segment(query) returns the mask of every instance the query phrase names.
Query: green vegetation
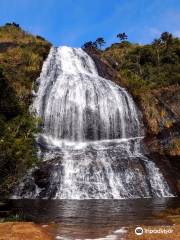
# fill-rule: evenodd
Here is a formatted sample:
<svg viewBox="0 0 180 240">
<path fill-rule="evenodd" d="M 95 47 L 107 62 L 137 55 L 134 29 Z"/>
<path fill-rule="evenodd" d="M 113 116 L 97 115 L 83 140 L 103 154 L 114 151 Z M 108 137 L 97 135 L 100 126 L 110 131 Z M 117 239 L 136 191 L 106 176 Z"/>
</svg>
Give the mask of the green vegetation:
<svg viewBox="0 0 180 240">
<path fill-rule="evenodd" d="M 122 82 L 134 95 L 138 95 L 142 91 L 150 89 L 156 89 L 159 87 L 164 87 L 180 83 L 180 39 L 167 32 L 161 34 L 160 39 L 156 39 L 150 44 L 144 45 L 134 44 L 127 41 L 128 37 L 125 33 L 121 33 L 117 34 L 117 38 L 122 42 L 116 43 L 102 51 L 98 51 L 105 60 L 118 72 L 121 77 Z M 91 41 L 85 43 L 82 48 L 93 48 L 100 49 L 104 46 L 105 42 L 102 37 L 93 42 Z"/>
<path fill-rule="evenodd" d="M 180 138 L 175 137 L 177 138 L 172 139 L 170 146 L 168 150 L 170 151 L 172 156 L 180 155 Z"/>
<path fill-rule="evenodd" d="M 105 45 L 105 41 L 104 38 L 100 37 L 96 39 L 95 44 L 95 45 L 101 49 L 103 45 L 104 46 Z"/>
<path fill-rule="evenodd" d="M 23 31 L 17 23 L 7 23 L 6 25 L 0 28 L 0 196 L 8 195 L 18 180 L 25 172 L 28 168 L 37 163 L 34 135 L 37 132 L 36 125 L 37 120 L 30 116 L 29 111 L 29 105 L 31 104 L 33 83 L 39 75 L 41 70 L 42 64 L 48 53 L 50 48 L 50 43 L 40 36 L 34 36 Z"/>
<path fill-rule="evenodd" d="M 144 45 L 133 44 L 129 42 L 125 41 L 118 44 L 114 44 L 103 52 L 103 56 L 112 64 L 113 63 L 116 69 L 121 75 L 124 79 L 125 84 L 131 91 L 134 95 L 138 95 L 142 91 L 150 89 L 154 89 L 180 83 L 180 71 L 179 73 L 180 65 L 180 39 L 172 36 L 172 34 L 164 32 L 159 39 L 155 39 L 152 44 Z"/>
<path fill-rule="evenodd" d="M 89 53 L 96 56 L 103 62 L 112 68 L 116 76 L 116 83 L 126 88 L 131 93 L 141 109 L 146 127 L 147 133 L 152 136 L 156 135 L 164 129 L 173 128 L 174 124 L 179 118 L 178 103 L 178 97 L 180 89 L 180 39 L 167 32 L 163 32 L 159 38 L 154 40 L 151 44 L 141 45 L 132 43 L 127 40 L 128 36 L 124 33 L 119 33 L 117 36 L 121 43 L 115 43 L 103 50 L 101 50 L 96 46 L 95 42 L 88 42 L 82 47 L 89 49 Z M 172 154 L 179 154 L 177 150 Z M 164 111 L 164 115 L 160 114 Z M 168 144 L 171 145 L 170 141 Z"/>
<path fill-rule="evenodd" d="M 180 82 L 180 39 L 175 37 L 171 33 L 165 32 L 161 34 L 160 38 L 156 39 L 150 44 L 145 45 L 133 44 L 127 41 L 127 35 L 123 33 L 116 36 L 121 39 L 121 43 L 117 43 L 106 49 L 102 52 L 100 52 L 102 58 L 103 58 L 116 70 L 119 77 L 119 84 L 127 88 L 132 94 L 137 101 L 143 113 L 147 128 L 148 134 L 158 134 L 163 128 L 167 129 L 173 127 L 173 123 L 178 119 L 178 112 L 177 108 L 172 114 L 171 109 L 172 108 L 167 106 L 166 101 L 175 106 L 172 93 L 174 92 L 174 99 L 177 98 L 178 90 Z M 172 119 L 172 115 L 176 116 L 176 119 Z M 167 98 L 163 96 L 168 92 Z M 165 115 L 162 116 L 161 112 L 165 112 Z"/>
</svg>

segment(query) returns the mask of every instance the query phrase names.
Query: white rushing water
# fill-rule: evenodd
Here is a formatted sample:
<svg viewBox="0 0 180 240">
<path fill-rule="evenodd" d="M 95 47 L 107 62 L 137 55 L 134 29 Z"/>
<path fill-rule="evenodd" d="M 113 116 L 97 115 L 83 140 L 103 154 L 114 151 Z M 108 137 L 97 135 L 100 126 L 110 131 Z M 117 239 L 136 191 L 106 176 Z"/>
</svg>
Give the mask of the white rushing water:
<svg viewBox="0 0 180 240">
<path fill-rule="evenodd" d="M 39 170 L 33 170 L 25 177 L 16 191 L 16 197 L 29 198 L 48 198 L 71 199 L 85 199 L 94 198 L 98 199 L 107 198 L 132 198 L 158 196 L 172 196 L 168 185 L 164 178 L 155 164 L 144 155 L 141 142 L 143 129 L 139 121 L 138 111 L 131 97 L 125 90 L 114 83 L 99 76 L 95 65 L 92 59 L 82 49 L 78 49 L 67 47 L 61 47 L 57 48 L 52 48 L 46 61 L 43 66 L 41 75 L 37 81 L 38 89 L 31 111 L 41 118 L 43 123 L 42 133 L 38 136 L 37 141 L 39 145 L 39 156 L 44 159 L 44 166 L 48 165 L 48 171 L 43 168 Z M 42 176 L 37 177 L 39 171 Z"/>
<path fill-rule="evenodd" d="M 109 80 L 104 79 L 99 76 L 94 63 L 90 57 L 81 49 L 74 49 L 66 47 L 61 47 L 57 49 L 52 48 L 48 58 L 43 67 L 41 75 L 39 79 L 40 85 L 33 106 L 35 112 L 43 119 L 44 125 L 44 133 L 57 139 L 65 139 L 75 141 L 79 141 L 105 139 L 124 138 L 138 136 L 139 132 L 139 124 L 136 109 L 132 99 L 123 88 L 121 88 Z"/>
</svg>

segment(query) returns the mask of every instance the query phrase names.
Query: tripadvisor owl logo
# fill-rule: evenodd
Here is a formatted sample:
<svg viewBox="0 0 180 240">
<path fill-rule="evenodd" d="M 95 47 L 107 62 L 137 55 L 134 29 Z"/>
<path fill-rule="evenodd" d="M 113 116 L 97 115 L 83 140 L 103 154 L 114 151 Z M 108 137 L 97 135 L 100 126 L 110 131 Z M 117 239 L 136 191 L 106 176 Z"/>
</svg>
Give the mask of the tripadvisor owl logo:
<svg viewBox="0 0 180 240">
<path fill-rule="evenodd" d="M 143 233 L 143 228 L 139 227 L 136 227 L 135 230 L 135 234 L 138 235 L 142 235 Z"/>
</svg>

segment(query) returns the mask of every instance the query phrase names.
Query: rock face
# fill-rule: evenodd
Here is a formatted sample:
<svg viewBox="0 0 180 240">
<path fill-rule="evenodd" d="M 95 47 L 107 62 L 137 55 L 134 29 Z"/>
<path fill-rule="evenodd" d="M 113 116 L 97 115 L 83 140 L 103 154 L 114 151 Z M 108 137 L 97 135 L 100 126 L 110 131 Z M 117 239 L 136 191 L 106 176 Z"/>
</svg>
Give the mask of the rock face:
<svg viewBox="0 0 180 240">
<path fill-rule="evenodd" d="M 115 81 L 117 80 L 117 73 L 111 66 L 106 59 L 102 58 L 100 52 L 95 48 L 91 47 L 83 49 L 87 52 L 87 54 L 91 56 L 91 57 L 94 61 L 97 69 L 100 76 L 106 79 L 109 79 Z"/>
<path fill-rule="evenodd" d="M 15 190 L 21 199 L 25 193 L 29 199 L 33 198 L 33 196 L 38 194 L 40 198 L 44 199 L 42 198 L 50 199 L 54 198 L 57 190 L 57 186 L 56 182 L 52 182 L 53 175 L 54 171 L 59 171 L 57 170 L 61 169 L 61 164 L 59 163 L 59 159 L 53 159 L 53 160 L 42 162 L 28 173 L 21 182 L 20 186 L 24 186 L 18 190 L 19 189 Z M 59 180 L 59 182 L 58 187 L 60 183 L 60 181 Z M 62 178 L 57 176 L 59 178 L 58 179 Z"/>
<path fill-rule="evenodd" d="M 180 179 L 180 133 L 179 131 L 180 127 L 180 107 L 179 109 L 180 103 L 180 86 L 172 86 L 167 88 L 163 88 L 157 91 L 152 91 L 152 99 L 155 103 L 154 107 L 156 111 L 156 114 L 154 118 L 149 115 L 148 109 L 145 108 L 145 105 L 142 109 L 145 117 L 145 121 L 147 125 L 147 132 L 146 143 L 151 155 L 153 156 L 159 166 L 162 170 L 166 176 L 172 183 L 177 192 L 180 192 L 180 187 L 179 183 Z"/>
<path fill-rule="evenodd" d="M 158 166 L 161 170 L 163 174 L 174 191 L 178 194 L 180 193 L 180 131 L 179 133 L 180 125 L 180 85 L 174 85 L 162 88 L 143 94 L 139 96 L 133 96 L 142 112 L 146 133 L 145 141 L 146 147 L 149 153 L 149 157 L 155 161 Z M 115 64 L 111 62 L 111 64 L 104 58 L 100 52 L 94 49 L 90 48 L 85 51 L 92 57 L 96 64 L 99 75 L 109 78 L 122 86 L 124 85 L 124 81 L 119 78 L 119 74 L 116 70 Z"/>
</svg>

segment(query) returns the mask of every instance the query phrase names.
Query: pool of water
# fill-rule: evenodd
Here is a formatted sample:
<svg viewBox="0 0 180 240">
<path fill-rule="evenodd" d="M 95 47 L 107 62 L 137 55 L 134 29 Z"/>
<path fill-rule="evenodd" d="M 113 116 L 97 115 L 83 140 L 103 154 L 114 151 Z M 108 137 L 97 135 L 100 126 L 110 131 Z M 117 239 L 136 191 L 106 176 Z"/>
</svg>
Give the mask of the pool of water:
<svg viewBox="0 0 180 240">
<path fill-rule="evenodd" d="M 47 227 L 51 226 L 51 230 L 53 233 L 55 239 L 91 239 L 102 238 L 111 239 L 115 237 L 120 240 L 124 231 L 123 227 L 127 227 L 131 225 L 140 225 L 144 224 L 151 225 L 168 225 L 168 222 L 156 216 L 161 212 L 167 209 L 180 207 L 180 198 L 158 198 L 156 199 L 147 199 L 125 200 L 10 200 L 9 204 L 13 213 L 22 216 L 24 220 L 33 221 L 42 225 L 42 227 Z"/>
</svg>

